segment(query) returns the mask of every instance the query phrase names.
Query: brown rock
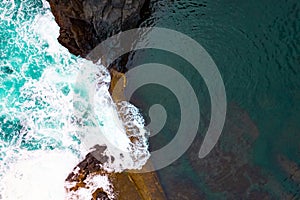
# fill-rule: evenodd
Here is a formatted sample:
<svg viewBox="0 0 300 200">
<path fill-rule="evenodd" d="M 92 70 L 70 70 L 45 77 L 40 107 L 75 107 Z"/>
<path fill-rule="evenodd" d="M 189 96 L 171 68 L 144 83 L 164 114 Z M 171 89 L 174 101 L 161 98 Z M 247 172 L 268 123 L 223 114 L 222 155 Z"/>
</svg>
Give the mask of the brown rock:
<svg viewBox="0 0 300 200">
<path fill-rule="evenodd" d="M 102 175 L 108 175 L 110 181 L 116 194 L 116 199 L 123 200 L 162 200 L 166 199 L 166 197 L 159 182 L 158 178 L 155 172 L 145 173 L 124 172 L 122 173 L 109 173 L 103 170 L 101 166 L 108 158 L 102 153 L 106 150 L 105 146 L 96 145 L 94 151 L 88 154 L 84 160 L 79 163 L 75 168 L 75 170 L 78 166 L 79 170 L 73 172 L 67 177 L 66 181 L 71 182 L 76 182 L 76 185 L 68 191 L 75 191 L 81 188 L 86 187 L 85 180 L 89 175 L 99 174 Z M 126 79 L 124 74 L 114 71 L 116 70 L 111 69 L 110 72 L 112 76 L 111 89 L 118 91 L 112 95 L 113 99 L 115 102 L 123 100 L 123 92 L 126 85 Z M 104 199 L 104 200 L 109 199 L 105 192 L 99 187 L 93 194 L 93 200 Z M 144 170 L 149 171 L 153 168 L 150 162 L 148 162 L 143 168 Z M 114 84 L 119 82 L 123 84 Z"/>
<path fill-rule="evenodd" d="M 93 195 L 93 200 L 110 200 L 107 194 L 101 189 L 98 189 L 93 193 L 92 197 Z"/>
<path fill-rule="evenodd" d="M 88 175 L 107 175 L 111 183 L 116 194 L 116 199 L 123 200 L 161 200 L 166 199 L 157 177 L 154 172 L 148 173 L 131 173 L 127 172 L 119 173 L 109 173 L 101 169 L 101 162 L 93 156 L 94 153 L 87 155 L 85 159 L 77 165 L 74 169 L 79 168 L 79 170 L 75 170 L 67 177 L 66 182 L 76 182 L 76 185 L 68 190 L 67 192 L 76 191 L 81 188 L 85 188 L 86 186 L 85 181 Z M 107 195 L 102 188 L 98 188 L 93 194 L 93 199 L 101 199 L 105 200 L 109 199 Z M 148 164 L 144 167 L 149 169 L 152 166 Z"/>
</svg>

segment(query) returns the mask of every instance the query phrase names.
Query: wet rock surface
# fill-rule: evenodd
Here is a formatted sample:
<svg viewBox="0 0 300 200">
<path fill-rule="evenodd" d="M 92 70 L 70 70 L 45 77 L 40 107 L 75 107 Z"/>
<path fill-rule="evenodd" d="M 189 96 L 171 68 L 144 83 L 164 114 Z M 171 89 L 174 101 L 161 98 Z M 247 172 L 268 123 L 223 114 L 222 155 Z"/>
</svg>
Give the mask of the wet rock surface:
<svg viewBox="0 0 300 200">
<path fill-rule="evenodd" d="M 155 172 L 145 173 L 133 173 L 129 172 L 115 173 L 109 173 L 103 169 L 102 164 L 107 161 L 108 158 L 103 154 L 107 147 L 105 146 L 96 145 L 94 148 L 94 151 L 86 155 L 85 159 L 80 162 L 69 175 L 65 182 L 76 183 L 75 186 L 71 187 L 67 192 L 77 191 L 81 188 L 87 188 L 86 181 L 90 175 L 98 175 L 107 176 L 113 187 L 112 189 L 115 195 L 115 199 L 123 200 L 138 200 L 151 199 L 160 200 L 167 199 L 161 186 L 157 176 Z M 120 89 L 114 83 L 118 82 L 119 78 L 125 84 L 126 80 L 123 74 L 112 69 L 112 76 L 111 89 L 117 90 L 118 92 L 113 93 L 112 97 L 115 102 L 123 100 L 124 89 L 125 85 L 122 85 Z M 94 199 L 106 199 L 107 194 L 103 190 L 101 187 L 92 193 Z M 152 169 L 151 163 L 147 163 L 143 168 L 148 170 Z"/>
<path fill-rule="evenodd" d="M 95 151 L 88 153 L 84 160 L 79 163 L 69 175 L 66 179 L 66 182 L 73 183 L 77 183 L 72 187 L 67 189 L 67 192 L 75 192 L 83 188 L 87 188 L 86 180 L 92 175 L 96 175 L 107 176 L 112 184 L 112 190 L 114 191 L 115 199 L 125 200 L 130 199 L 138 200 L 149 199 L 161 200 L 166 198 L 155 173 L 154 172 L 148 173 L 132 173 L 128 172 L 116 173 L 110 173 L 102 169 L 102 165 L 103 163 L 94 156 L 98 154 L 100 158 L 102 153 L 107 147 L 101 146 L 97 146 Z M 109 195 L 101 188 L 97 188 L 92 195 L 94 200 L 110 200 Z M 150 167 L 149 165 L 144 167 Z"/>
<path fill-rule="evenodd" d="M 93 199 L 100 200 L 110 200 L 108 196 L 105 192 L 100 189 L 96 190 L 93 194 Z"/>
<path fill-rule="evenodd" d="M 137 27 L 141 20 L 146 16 L 149 0 L 72 0 L 68 1 L 48 0 L 50 4 L 52 13 L 54 14 L 56 21 L 60 27 L 60 34 L 58 41 L 72 53 L 84 57 L 97 45 L 110 36 L 122 31 Z"/>
</svg>

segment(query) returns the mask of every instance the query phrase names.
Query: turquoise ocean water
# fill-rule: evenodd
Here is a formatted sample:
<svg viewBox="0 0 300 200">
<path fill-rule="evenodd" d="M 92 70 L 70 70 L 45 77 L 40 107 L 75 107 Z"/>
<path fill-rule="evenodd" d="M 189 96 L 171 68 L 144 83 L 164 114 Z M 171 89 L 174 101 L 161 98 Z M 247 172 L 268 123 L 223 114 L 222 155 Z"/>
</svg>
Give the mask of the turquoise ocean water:
<svg viewBox="0 0 300 200">
<path fill-rule="evenodd" d="M 106 155 L 110 158 L 104 167 L 111 171 L 120 171 L 139 168 L 145 163 L 149 156 L 147 148 L 147 132 L 144 128 L 143 119 L 136 108 L 127 102 L 121 102 L 119 107 L 123 112 L 124 120 L 118 117 L 116 106 L 113 102 L 108 91 L 110 75 L 104 66 L 72 55 L 58 43 L 59 28 L 55 22 L 47 2 L 36 0 L 6 0 L 0 2 L 0 46 L 1 50 L 0 55 L 0 199 L 65 199 L 65 185 L 64 180 L 73 169 L 95 144 L 102 144 L 107 146 Z M 107 189 L 109 194 L 113 195 L 107 177 L 94 177 L 99 181 L 89 188 L 92 191 L 80 191 L 81 198 L 90 198 L 94 187 L 102 187 Z M 125 127 L 134 136 L 139 138 L 138 142 L 132 143 L 126 135 Z M 130 121 L 126 126 L 126 120 Z"/>
</svg>

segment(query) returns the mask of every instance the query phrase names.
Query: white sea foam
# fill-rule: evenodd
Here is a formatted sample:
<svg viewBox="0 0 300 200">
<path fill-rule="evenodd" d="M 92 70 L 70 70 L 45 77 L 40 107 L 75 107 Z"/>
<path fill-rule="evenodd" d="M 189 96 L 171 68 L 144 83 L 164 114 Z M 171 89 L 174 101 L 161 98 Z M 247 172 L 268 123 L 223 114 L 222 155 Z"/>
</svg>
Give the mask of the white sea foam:
<svg viewBox="0 0 300 200">
<path fill-rule="evenodd" d="M 104 66 L 94 64 L 90 61 L 72 56 L 66 49 L 59 45 L 56 39 L 59 33 L 59 29 L 50 11 L 48 3 L 44 2 L 44 8 L 49 8 L 43 14 L 39 14 L 30 22 L 13 22 L 16 26 L 17 36 L 14 41 L 22 47 L 26 44 L 36 50 L 30 51 L 26 61 L 22 58 L 14 57 L 14 61 L 18 66 L 11 65 L 9 61 L 5 63 L 0 62 L 1 67 L 4 63 L 15 70 L 10 76 L 4 75 L 0 77 L 0 82 L 9 81 L 15 83 L 26 82 L 19 88 L 6 88 L 0 84 L 0 89 L 9 89 L 8 96 L 0 96 L 0 115 L 6 115 L 4 123 L 17 120 L 22 128 L 11 141 L 0 141 L 0 192 L 2 199 L 27 200 L 41 199 L 46 200 L 56 199 L 54 200 L 64 199 L 66 194 L 64 188 L 69 186 L 64 181 L 73 168 L 91 149 L 95 143 L 108 146 L 104 153 L 110 160 L 102 165 L 106 170 L 119 172 L 128 169 L 138 169 L 142 167 L 150 156 L 147 144 L 147 132 L 144 128 L 143 119 L 140 115 L 137 108 L 127 102 L 122 102 L 118 106 L 113 102 L 108 90 L 110 79 L 109 73 Z M 78 190 L 78 193 L 72 193 L 72 198 L 91 199 L 91 193 L 98 187 L 102 187 L 113 199 L 113 190 L 106 176 L 89 176 L 86 180 L 89 188 Z M 41 73 L 41 77 L 31 77 L 28 72 Z M 138 140 L 131 141 L 128 136 L 134 137 Z M 3 18 L 12 16 L 4 13 Z M 36 69 L 31 69 L 34 62 Z M 43 60 L 50 57 L 49 61 Z"/>
<path fill-rule="evenodd" d="M 48 200 L 52 200 L 65 199 L 66 195 L 65 188 L 65 184 L 64 180 L 72 170 L 77 163 L 78 159 L 74 154 L 64 151 L 65 152 L 55 151 L 37 151 L 29 153 L 23 155 L 24 157 L 19 159 L 16 163 L 12 164 L 10 169 L 6 173 L 4 177 L 1 181 L 5 184 L 1 195 L 3 200 L 39 200 L 43 199 Z"/>
<path fill-rule="evenodd" d="M 147 139 L 147 132 L 144 127 L 144 122 L 136 107 L 127 102 L 121 102 L 117 108 L 108 91 L 108 84 L 106 84 L 110 79 L 103 80 L 103 77 L 99 76 L 95 79 L 95 74 L 108 74 L 105 67 L 101 66 L 85 65 L 81 70 L 80 76 L 77 77 L 77 84 L 82 88 L 94 88 L 97 84 L 96 89 L 89 90 L 89 103 L 92 107 L 95 119 L 91 119 L 99 126 L 93 128 L 89 127 L 84 131 L 86 132 L 82 140 L 86 148 L 91 148 L 97 144 L 102 144 L 108 146 L 104 153 L 109 159 L 107 163 L 104 163 L 104 168 L 109 171 L 113 171 L 120 172 L 126 169 L 140 169 L 146 162 L 150 155 L 148 150 Z M 135 141 L 131 141 L 130 137 L 135 138 Z M 90 82 L 86 81 L 88 80 L 93 80 Z"/>
<path fill-rule="evenodd" d="M 92 195 L 98 188 L 100 188 L 107 194 L 110 199 L 115 199 L 115 195 L 113 189 L 113 187 L 109 180 L 108 176 L 102 175 L 88 175 L 84 182 L 86 186 L 87 187 L 82 187 L 77 190 L 76 192 L 72 191 L 67 194 L 66 199 L 71 200 L 82 200 L 86 199 L 89 200 L 93 198 Z M 66 184 L 66 188 L 68 189 L 73 187 L 76 183 L 69 182 Z"/>
</svg>

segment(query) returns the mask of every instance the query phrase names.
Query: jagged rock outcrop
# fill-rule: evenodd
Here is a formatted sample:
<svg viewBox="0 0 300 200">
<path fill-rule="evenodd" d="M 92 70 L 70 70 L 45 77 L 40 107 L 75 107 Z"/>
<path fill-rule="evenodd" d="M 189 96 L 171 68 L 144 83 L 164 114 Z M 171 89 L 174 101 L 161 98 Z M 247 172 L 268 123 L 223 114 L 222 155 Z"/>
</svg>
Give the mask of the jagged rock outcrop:
<svg viewBox="0 0 300 200">
<path fill-rule="evenodd" d="M 87 184 L 89 177 L 99 175 L 103 176 L 107 176 L 109 180 L 112 184 L 112 188 L 115 197 L 112 199 L 125 200 L 129 199 L 140 200 L 149 199 L 162 200 L 166 199 L 166 198 L 158 181 L 156 174 L 152 172 L 142 174 L 138 173 L 131 173 L 127 172 L 119 173 L 109 173 L 102 169 L 102 164 L 107 161 L 102 154 L 106 148 L 105 146 L 101 146 L 97 145 L 94 152 L 86 155 L 85 159 L 80 162 L 69 175 L 66 179 L 67 185 L 73 185 L 67 188 L 67 193 L 75 192 L 83 188 L 87 188 L 90 186 Z M 109 196 L 102 188 L 98 188 L 92 193 L 93 199 L 91 200 L 96 200 L 100 199 L 106 200 L 110 200 Z M 103 157 L 103 159 L 96 159 L 95 155 L 99 155 L 96 157 Z M 144 167 L 150 167 L 149 165 Z"/>
<path fill-rule="evenodd" d="M 72 53 L 84 57 L 97 45 L 108 37 L 119 32 L 137 27 L 141 19 L 144 17 L 150 0 L 67 0 L 48 0 L 49 2 L 56 21 L 60 27 L 60 34 L 58 41 Z"/>
</svg>

